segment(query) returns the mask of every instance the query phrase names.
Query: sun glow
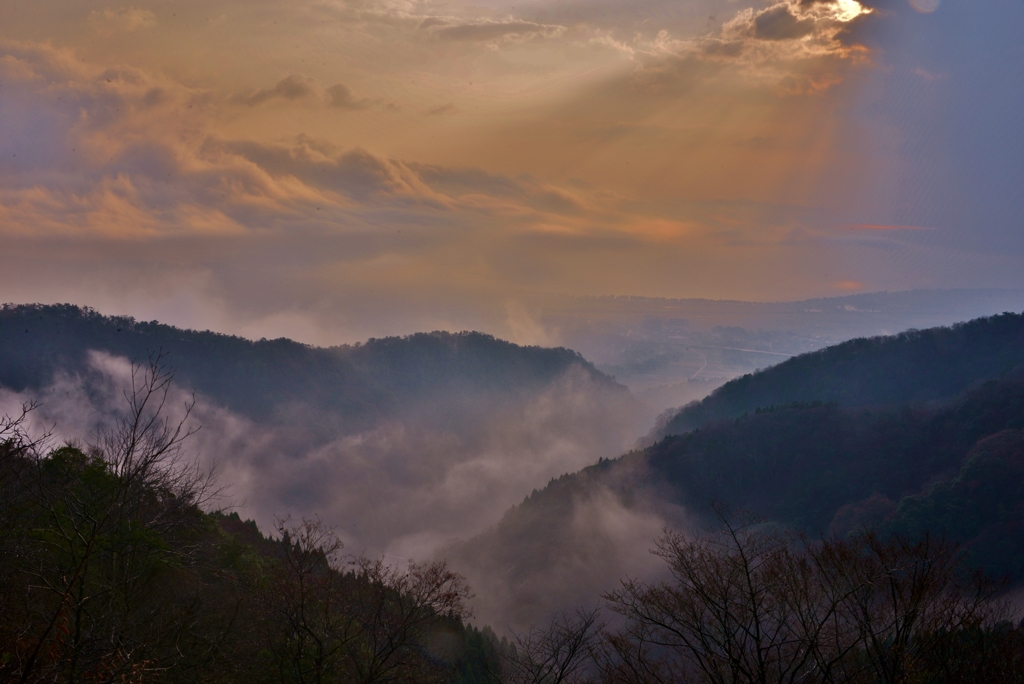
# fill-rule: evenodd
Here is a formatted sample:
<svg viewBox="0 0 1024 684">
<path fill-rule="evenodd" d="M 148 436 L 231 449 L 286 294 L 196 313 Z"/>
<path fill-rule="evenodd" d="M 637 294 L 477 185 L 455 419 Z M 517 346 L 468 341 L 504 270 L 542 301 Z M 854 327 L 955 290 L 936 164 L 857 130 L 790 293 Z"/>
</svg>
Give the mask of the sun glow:
<svg viewBox="0 0 1024 684">
<path fill-rule="evenodd" d="M 835 18 L 839 21 L 846 23 L 862 15 L 871 13 L 872 10 L 863 6 L 856 0 L 837 0 L 835 7 Z"/>
</svg>

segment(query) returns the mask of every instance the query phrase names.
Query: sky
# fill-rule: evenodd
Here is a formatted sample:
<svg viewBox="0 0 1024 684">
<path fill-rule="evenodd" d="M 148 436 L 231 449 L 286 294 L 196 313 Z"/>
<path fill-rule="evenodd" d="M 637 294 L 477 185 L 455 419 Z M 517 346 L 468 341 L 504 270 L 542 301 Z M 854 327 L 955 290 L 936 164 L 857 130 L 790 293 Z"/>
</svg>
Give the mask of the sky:
<svg viewBox="0 0 1024 684">
<path fill-rule="evenodd" d="M 911 288 L 1024 287 L 1024 0 L 488 0 L 166 0 L 111 4 L 81 0 L 0 1 L 0 301 L 69 302 L 189 327 L 326 344 L 432 329 L 481 329 L 512 339 L 523 328 L 524 302 L 537 293 L 698 297 L 770 301 Z"/>
</svg>

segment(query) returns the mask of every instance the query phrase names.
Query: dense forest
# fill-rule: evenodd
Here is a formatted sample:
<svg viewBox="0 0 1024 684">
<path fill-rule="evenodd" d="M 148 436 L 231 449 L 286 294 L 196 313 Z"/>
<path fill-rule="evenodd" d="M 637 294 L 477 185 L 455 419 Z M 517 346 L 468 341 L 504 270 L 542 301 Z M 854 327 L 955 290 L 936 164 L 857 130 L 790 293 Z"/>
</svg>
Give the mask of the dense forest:
<svg viewBox="0 0 1024 684">
<path fill-rule="evenodd" d="M 185 448 L 195 431 L 188 414 L 168 412 L 172 376 L 160 355 L 134 367 L 119 418 L 93 434 L 62 442 L 34 430 L 32 403 L 0 422 L 0 681 L 32 682 L 437 682 L 580 683 L 729 682 L 1024 682 L 1024 632 L 1012 597 L 1024 578 L 1024 365 L 1018 361 L 1022 316 L 1005 315 L 948 328 L 852 343 L 786 363 L 807 374 L 760 405 L 772 370 L 728 384 L 707 402 L 710 417 L 698 427 L 554 480 L 508 512 L 494 529 L 450 549 L 452 564 L 437 559 L 401 564 L 349 552 L 335 531 L 318 517 L 279 518 L 270 533 L 216 505 L 220 484 Z M 473 627 L 469 605 L 495 596 L 506 604 L 525 602 L 548 612 L 531 627 Z M 885 379 L 838 396 L 829 393 L 861 363 L 860 351 L 885 368 L 906 368 L 903 389 Z M 630 521 L 646 516 L 666 525 L 623 550 L 594 538 L 616 527 L 635 537 Z M 617 571 L 609 557 L 652 549 L 658 570 L 641 577 Z"/>
<path fill-rule="evenodd" d="M 792 369 L 808 368 L 808 378 L 772 395 L 785 401 L 757 403 L 771 388 L 772 369 L 728 384 L 706 402 L 712 408 L 722 395 L 751 410 L 713 419 L 683 434 L 666 436 L 649 446 L 556 478 L 508 511 L 497 526 L 451 549 L 472 578 L 490 578 L 508 596 L 500 610 L 519 611 L 543 604 L 543 596 L 578 598 L 579 588 L 611 587 L 621 575 L 650 573 L 652 566 L 634 563 L 650 545 L 631 541 L 639 533 L 653 538 L 662 527 L 693 530 L 715 522 L 712 503 L 749 511 L 812 537 L 845 536 L 867 530 L 913 536 L 929 531 L 958 544 L 965 560 L 1016 585 L 1024 579 L 1024 364 L 1007 361 L 1024 352 L 1023 316 L 1003 315 L 954 327 L 839 345 L 835 353 L 814 353 L 780 365 Z M 881 366 L 917 368 L 921 386 L 939 386 L 923 369 L 944 377 L 966 370 L 952 387 L 968 385 L 944 401 L 885 402 L 882 395 L 869 406 L 847 406 L 827 394 L 814 393 L 822 377 L 844 377 L 851 354 L 865 348 Z M 990 352 L 988 359 L 963 345 L 946 366 L 936 351 L 935 340 L 965 339 Z M 913 377 L 899 397 L 919 396 Z M 840 365 L 837 371 L 825 362 L 832 358 Z"/>
<path fill-rule="evenodd" d="M 972 572 L 955 546 L 924 533 L 911 537 L 868 532 L 816 542 L 774 530 L 761 519 L 715 507 L 721 525 L 714 534 L 690 535 L 666 532 L 655 545 L 671 572 L 668 580 L 648 582 L 627 579 L 603 597 L 610 612 L 621 617 L 615 626 L 601 620 L 598 609 L 556 615 L 549 623 L 504 639 L 464 623 L 471 589 L 441 561 L 397 567 L 377 559 L 348 555 L 330 528 L 317 519 L 281 520 L 271 538 L 234 514 L 202 511 L 217 487 L 212 478 L 185 455 L 188 427 L 163 415 L 172 376 L 156 363 L 138 371 L 121 421 L 89 443 L 49 446 L 46 435 L 31 435 L 24 423 L 33 406 L 0 422 L 0 679 L 12 682 L 278 682 L 282 683 L 477 682 L 532 684 L 643 682 L 1019 682 L 1024 676 L 1024 631 L 1008 621 L 1012 607 L 1000 598 L 1002 585 Z"/>
<path fill-rule="evenodd" d="M 893 336 L 854 339 L 816 352 L 806 353 L 759 372 L 743 376 L 720 387 L 706 398 L 664 416 L 653 434 L 655 439 L 668 435 L 685 433 L 712 421 L 737 417 L 763 407 L 801 402 L 835 402 L 846 408 L 903 405 L 921 405 L 952 400 L 974 384 L 1004 375 L 1024 365 L 1024 314 L 1008 313 L 946 327 L 909 331 Z"/>
<path fill-rule="evenodd" d="M 32 406 L 0 425 L 0 682 L 67 682 L 220 681 L 231 682 L 487 682 L 498 667 L 498 639 L 463 623 L 469 591 L 461 577 L 439 562 L 392 567 L 377 559 L 348 555 L 334 533 L 318 519 L 281 520 L 270 538 L 234 513 L 204 512 L 217 488 L 211 476 L 186 456 L 182 447 L 191 436 L 186 423 L 170 420 L 164 413 L 172 376 L 161 366 L 137 367 L 136 382 L 120 421 L 89 443 L 50 445 L 45 435 L 30 435 L 25 420 Z"/>
<path fill-rule="evenodd" d="M 342 543 L 320 520 L 280 521 L 272 538 L 233 514 L 203 512 L 215 483 L 182 454 L 188 428 L 160 416 L 170 378 L 156 366 L 136 384 L 121 422 L 91 443 L 46 449 L 46 436 L 33 438 L 24 428 L 25 414 L 4 419 L 0 433 L 0 676 L 8 682 L 266 682 L 271 683 L 484 682 L 516 684 L 699 682 L 1020 682 L 1024 676 L 1024 631 L 1009 622 L 1010 606 L 1000 599 L 1001 585 L 969 572 L 955 546 L 924 534 L 916 540 L 868 533 L 816 542 L 774 531 L 761 520 L 716 509 L 722 526 L 714 535 L 664 534 L 655 549 L 671 571 L 669 581 L 626 581 L 603 597 L 619 624 L 602 622 L 598 609 L 555 616 L 549 623 L 499 641 L 492 631 L 465 624 L 470 591 L 461 577 L 440 562 L 395 567 L 378 560 L 346 555 Z"/>
<path fill-rule="evenodd" d="M 571 367 L 581 368 L 607 391 L 627 397 L 628 392 L 571 350 L 518 346 L 481 333 L 422 333 L 400 338 L 371 339 L 362 344 L 318 348 L 283 339 L 254 341 L 218 333 L 191 331 L 125 317 L 110 317 L 74 305 L 4 305 L 0 312 L 0 385 L 16 390 L 37 389 L 51 382 L 56 372 L 85 368 L 88 352 L 98 350 L 129 359 L 143 359 L 161 350 L 176 370 L 178 384 L 196 390 L 252 418 L 267 421 L 294 403 L 311 406 L 354 429 L 370 426 L 386 417 L 431 410 L 440 395 L 459 402 L 460 415 L 471 416 L 499 409 L 498 402 L 511 403 L 543 387 Z"/>
<path fill-rule="evenodd" d="M 65 439 L 89 433 L 115 415 L 127 365 L 157 352 L 175 370 L 178 395 L 196 394 L 195 423 L 204 425 L 192 447 L 219 465 L 232 484 L 227 498 L 248 504 L 248 513 L 267 525 L 275 514 L 322 515 L 355 547 L 382 550 L 415 535 L 469 536 L 496 521 L 507 508 L 551 476 L 627 450 L 653 419 L 629 392 L 571 350 L 519 346 L 480 333 L 426 333 L 329 348 L 312 347 L 284 339 L 258 341 L 99 314 L 73 305 L 0 307 L 0 399 L 12 406 L 33 398 L 42 402 L 32 420 L 55 427 Z M 458 482 L 458 496 L 447 490 Z"/>
</svg>

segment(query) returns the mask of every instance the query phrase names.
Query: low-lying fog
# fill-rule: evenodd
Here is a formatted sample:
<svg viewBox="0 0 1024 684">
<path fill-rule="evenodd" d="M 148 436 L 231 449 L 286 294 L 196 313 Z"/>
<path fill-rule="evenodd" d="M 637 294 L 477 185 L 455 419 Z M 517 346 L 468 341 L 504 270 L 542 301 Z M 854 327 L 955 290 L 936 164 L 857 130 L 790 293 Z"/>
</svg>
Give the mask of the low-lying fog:
<svg viewBox="0 0 1024 684">
<path fill-rule="evenodd" d="M 764 306 L 732 303 L 678 305 L 661 317 L 647 310 L 653 300 L 636 301 L 631 314 L 622 314 L 623 300 L 596 302 L 597 309 L 574 317 L 551 311 L 544 323 L 634 392 L 611 392 L 580 366 L 573 366 L 531 395 L 514 399 L 480 396 L 482 405 L 500 407 L 485 416 L 466 417 L 440 392 L 428 413 L 405 412 L 354 433 L 314 405 L 283 406 L 274 420 L 258 422 L 197 392 L 189 422 L 200 427 L 187 446 L 226 489 L 217 504 L 237 511 L 269 533 L 276 517 L 319 516 L 337 530 L 350 552 L 384 556 L 391 563 L 445 556 L 474 586 L 476 620 L 497 627 L 524 626 L 554 611 L 594 601 L 621 577 L 649 575 L 661 566 L 647 551 L 664 528 L 690 525 L 685 511 L 658 503 L 662 497 L 639 494 L 628 501 L 605 487 L 572 492 L 524 507 L 518 504 L 555 478 L 627 452 L 649 431 L 660 410 L 698 399 L 734 376 L 863 332 L 875 334 L 899 329 L 901 322 L 951 323 L 962 313 L 957 307 L 911 309 L 892 305 L 894 295 L 879 295 L 861 311 L 840 300 L 827 314 L 777 304 L 775 318 L 764 313 Z M 94 350 L 85 368 L 66 369 L 39 393 L 0 391 L 0 412 L 12 414 L 27 400 L 42 403 L 31 418 L 36 432 L 52 429 L 52 444 L 67 440 L 87 441 L 125 409 L 123 390 L 131 383 L 129 360 Z M 191 387 L 174 386 L 167 411 L 178 418 L 192 397 Z M 738 328 L 741 305 L 761 311 L 758 328 Z M 615 466 L 620 479 L 639 478 L 634 464 Z M 988 296 L 989 309 L 1005 307 L 1004 297 Z M 529 518 L 552 513 L 550 525 Z M 990 313 L 975 301 L 971 312 Z"/>
<path fill-rule="evenodd" d="M 216 468 L 218 482 L 227 487 L 219 503 L 257 521 L 265 534 L 271 530 L 275 516 L 319 516 L 337 529 L 351 552 L 382 553 L 394 561 L 429 557 L 452 541 L 475 535 L 498 521 L 504 511 L 550 479 L 628 450 L 649 426 L 651 415 L 625 393 L 609 393 L 579 367 L 572 367 L 542 390 L 520 402 L 492 402 L 506 408 L 477 423 L 469 423 L 452 414 L 444 424 L 412 415 L 397 416 L 364 432 L 323 435 L 321 415 L 314 415 L 316 407 L 291 406 L 285 419 L 261 425 L 197 393 L 189 421 L 200 428 L 188 445 L 206 466 Z M 101 352 L 91 352 L 88 367 L 63 373 L 40 393 L 0 393 L 0 412 L 14 413 L 23 401 L 37 400 L 42 404 L 31 416 L 36 431 L 53 428 L 53 442 L 88 439 L 124 409 L 123 389 L 130 382 L 130 361 Z M 174 387 L 168 404 L 170 416 L 180 416 L 192 394 L 183 387 Z M 309 425 L 314 419 L 321 423 L 315 431 Z"/>
</svg>

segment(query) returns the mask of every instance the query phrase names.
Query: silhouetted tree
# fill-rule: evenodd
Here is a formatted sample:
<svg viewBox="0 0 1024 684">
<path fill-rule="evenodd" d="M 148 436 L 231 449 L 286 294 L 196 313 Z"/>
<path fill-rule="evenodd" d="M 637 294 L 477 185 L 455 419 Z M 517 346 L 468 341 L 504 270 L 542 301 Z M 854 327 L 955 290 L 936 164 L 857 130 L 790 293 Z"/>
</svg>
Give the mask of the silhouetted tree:
<svg viewBox="0 0 1024 684">
<path fill-rule="evenodd" d="M 598 609 L 586 610 L 582 609 L 573 614 L 563 614 L 553 617 L 547 626 L 513 634 L 511 646 L 505 653 L 502 661 L 503 681 L 507 684 L 581 684 L 590 681 L 595 647 L 599 642 L 603 625 L 598 622 L 599 613 Z"/>
<path fill-rule="evenodd" d="M 629 580 L 607 597 L 613 608 L 628 620 L 625 629 L 607 636 L 600 663 L 608 681 L 639 682 L 779 683 L 872 681 L 890 684 L 920 681 L 921 673 L 971 670 L 981 676 L 996 664 L 982 649 L 1008 608 L 996 598 L 998 586 L 977 575 L 964 576 L 964 564 L 954 545 L 927 537 L 915 542 L 895 537 L 884 540 L 874 534 L 810 543 L 774 531 L 747 515 L 736 521 L 724 515 L 722 530 L 692 537 L 668 532 L 657 542 L 656 553 L 667 561 L 672 580 L 650 583 Z"/>
</svg>

